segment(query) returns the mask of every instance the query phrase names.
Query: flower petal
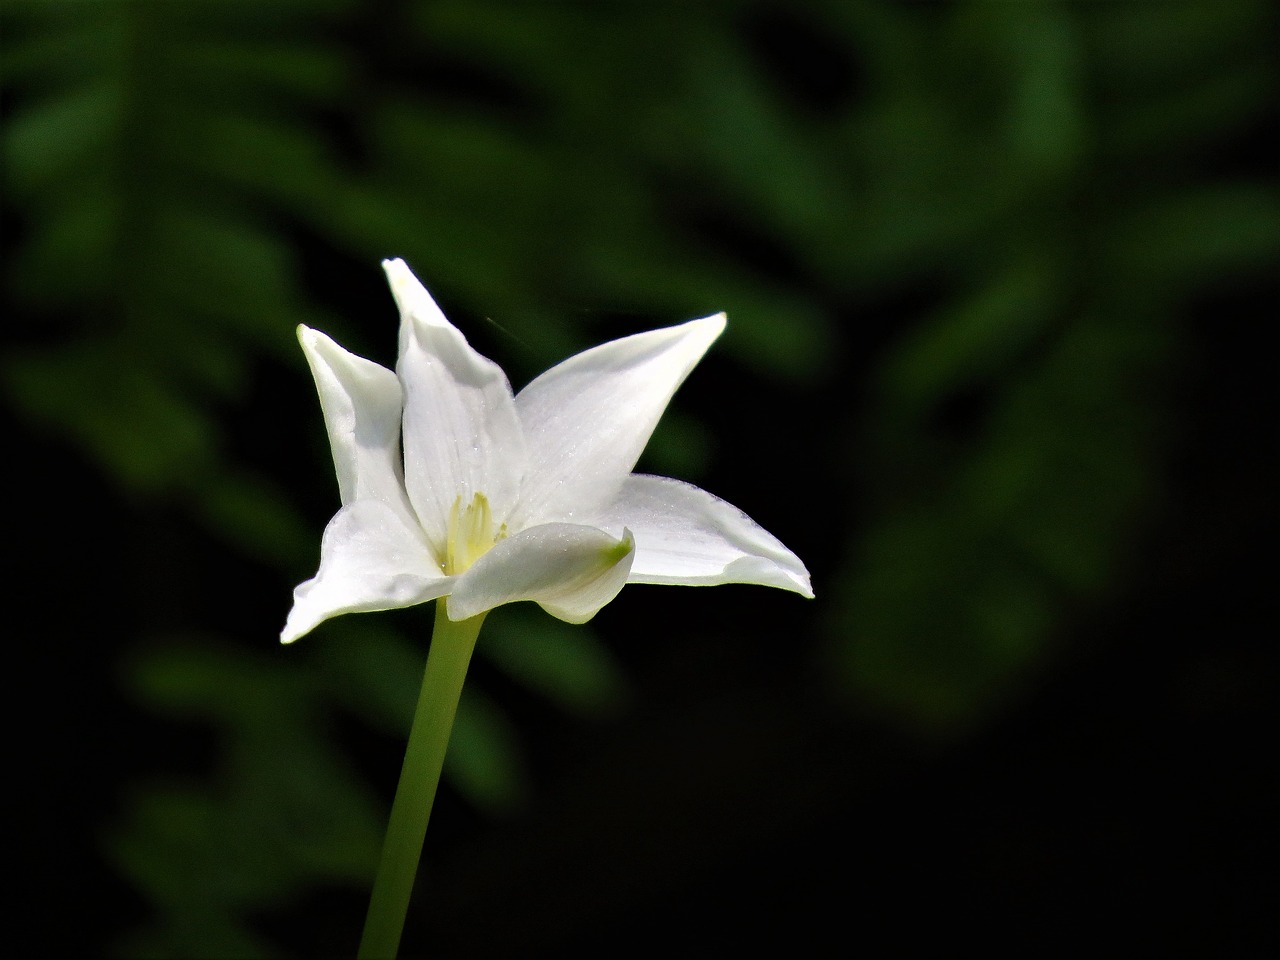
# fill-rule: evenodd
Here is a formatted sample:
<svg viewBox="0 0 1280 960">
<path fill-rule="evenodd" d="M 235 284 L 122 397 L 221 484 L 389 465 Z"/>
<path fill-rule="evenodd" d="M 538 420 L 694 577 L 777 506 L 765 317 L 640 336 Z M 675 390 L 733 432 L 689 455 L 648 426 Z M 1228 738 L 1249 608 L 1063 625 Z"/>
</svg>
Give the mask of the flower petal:
<svg viewBox="0 0 1280 960">
<path fill-rule="evenodd" d="M 326 335 L 300 324 L 297 334 L 317 387 L 337 475 L 341 501 L 345 505 L 357 500 L 372 499 L 383 501 L 412 519 L 412 513 L 403 486 L 399 442 L 402 402 L 401 385 L 392 371 L 347 351 Z"/>
<path fill-rule="evenodd" d="M 537 377 L 515 399 L 531 457 L 515 524 L 520 527 L 553 520 L 580 520 L 610 500 L 633 467 L 675 391 L 726 325 L 723 314 L 617 340 L 577 354 Z"/>
<path fill-rule="evenodd" d="M 400 358 L 396 369 L 405 393 L 403 423 L 404 473 L 409 498 L 437 555 L 443 555 L 449 513 L 459 495 L 465 505 L 479 492 L 486 496 L 497 524 L 506 523 L 514 506 L 525 467 L 525 446 L 509 383 L 501 368 L 472 349 L 460 332 L 449 323 L 431 297 L 402 260 L 396 259 L 383 264 L 401 312 Z"/>
<path fill-rule="evenodd" d="M 693 485 L 672 479 L 638 474 L 628 478 L 615 500 L 592 522 L 611 532 L 629 528 L 636 535 L 636 556 L 627 582 L 635 583 L 694 585 L 747 583 L 778 587 L 813 598 L 809 573 L 799 558 L 738 508 Z"/>
<path fill-rule="evenodd" d="M 636 549 L 630 531 L 622 530 L 620 540 L 597 528 L 573 524 L 553 523 L 532 527 L 499 542 L 459 578 L 447 603 L 450 620 L 463 620 L 508 602 L 533 600 L 556 618 L 572 623 L 584 623 L 616 595 L 626 581 Z"/>
<path fill-rule="evenodd" d="M 378 500 L 360 500 L 343 507 L 328 524 L 322 540 L 320 568 L 316 576 L 295 589 L 293 606 L 281 636 L 282 643 L 291 643 L 326 619 L 345 613 L 401 608 L 434 599 L 449 592 L 456 578 L 443 575 L 420 532 L 392 507 Z"/>
</svg>

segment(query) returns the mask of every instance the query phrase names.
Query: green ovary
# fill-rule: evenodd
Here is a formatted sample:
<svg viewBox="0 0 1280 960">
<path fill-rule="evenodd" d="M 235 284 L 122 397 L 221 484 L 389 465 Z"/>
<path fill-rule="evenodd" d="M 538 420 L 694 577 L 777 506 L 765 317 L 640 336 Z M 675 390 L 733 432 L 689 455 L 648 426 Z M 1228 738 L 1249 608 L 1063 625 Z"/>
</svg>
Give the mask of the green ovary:
<svg viewBox="0 0 1280 960">
<path fill-rule="evenodd" d="M 447 527 L 444 559 L 441 567 L 447 575 L 458 575 L 469 569 L 476 560 L 507 535 L 505 523 L 495 529 L 489 503 L 484 493 L 476 493 L 467 505 L 463 507 L 461 494 L 456 498 L 450 510 Z"/>
</svg>

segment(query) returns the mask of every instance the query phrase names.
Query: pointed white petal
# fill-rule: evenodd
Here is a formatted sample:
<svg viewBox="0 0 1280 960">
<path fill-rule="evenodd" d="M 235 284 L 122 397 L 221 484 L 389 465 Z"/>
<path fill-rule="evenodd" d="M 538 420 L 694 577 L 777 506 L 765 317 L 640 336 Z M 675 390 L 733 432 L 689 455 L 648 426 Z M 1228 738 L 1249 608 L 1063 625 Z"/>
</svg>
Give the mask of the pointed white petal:
<svg viewBox="0 0 1280 960">
<path fill-rule="evenodd" d="M 636 555 L 628 582 L 637 583 L 692 585 L 747 583 L 778 587 L 813 598 L 809 573 L 800 559 L 738 508 L 697 487 L 673 479 L 643 475 L 631 475 L 614 501 L 592 522 L 613 533 L 628 527 L 636 537 Z"/>
<path fill-rule="evenodd" d="M 365 499 L 381 500 L 412 518 L 402 481 L 399 440 L 402 404 L 400 383 L 392 371 L 347 351 L 326 335 L 304 326 L 298 326 L 298 337 L 315 381 L 327 429 L 343 505 Z"/>
<path fill-rule="evenodd" d="M 573 623 L 584 623 L 616 595 L 626 581 L 634 555 L 634 538 L 624 529 L 619 539 L 593 527 L 553 522 L 528 529 L 499 542 L 458 579 L 447 602 L 449 619 L 463 620 L 508 602 L 533 600 L 558 619 Z"/>
<path fill-rule="evenodd" d="M 392 507 L 378 500 L 360 500 L 343 507 L 327 526 L 322 542 L 320 567 L 316 577 L 298 586 L 294 593 L 294 604 L 280 639 L 285 643 L 292 642 L 326 619 L 345 613 L 381 610 L 404 607 L 434 599 L 449 592 L 455 579 L 444 575 L 433 558 L 420 531 Z"/>
<path fill-rule="evenodd" d="M 396 369 L 405 394 L 403 433 L 405 482 L 410 501 L 437 555 L 443 555 L 449 512 L 459 495 L 465 505 L 478 493 L 485 493 L 498 525 L 510 518 L 525 468 L 525 445 L 509 382 L 499 366 L 477 353 L 446 319 L 424 287 L 401 260 L 386 260 L 383 265 L 401 312 L 400 358 Z"/>
<path fill-rule="evenodd" d="M 673 394 L 726 325 L 723 313 L 705 319 L 612 341 L 572 357 L 533 380 L 515 399 L 531 457 L 517 516 L 517 527 L 554 520 L 580 521 L 612 497 L 635 464 Z"/>
</svg>

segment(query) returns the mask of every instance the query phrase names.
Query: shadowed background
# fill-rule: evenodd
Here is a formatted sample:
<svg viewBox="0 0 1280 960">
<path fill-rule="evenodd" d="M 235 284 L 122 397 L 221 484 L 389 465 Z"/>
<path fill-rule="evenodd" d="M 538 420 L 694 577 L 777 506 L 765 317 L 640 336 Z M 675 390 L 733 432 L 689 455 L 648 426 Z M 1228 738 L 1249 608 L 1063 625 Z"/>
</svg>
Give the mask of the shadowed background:
<svg viewBox="0 0 1280 960">
<path fill-rule="evenodd" d="M 5 554 L 19 810 L 12 822 L 29 891 L 21 912 L 49 956 L 302 957 L 353 956 L 430 632 L 429 608 L 338 618 L 288 649 L 276 643 L 294 585 L 312 575 L 337 494 L 322 418 L 293 328 L 304 322 L 390 367 L 397 317 L 378 260 L 404 256 L 478 350 L 502 364 L 517 387 L 566 355 L 615 337 L 726 310 L 730 327 L 677 395 L 639 468 L 692 481 L 740 506 L 807 561 L 817 600 L 756 588 L 629 587 L 587 627 L 571 628 L 524 604 L 491 615 L 473 663 L 405 934 L 405 956 L 607 957 L 616 949 L 775 947 L 803 957 L 832 942 L 851 953 L 1109 943 L 1139 953 L 1256 956 L 1275 943 L 1280 878 L 1263 830 L 1274 817 L 1275 592 L 1261 562 L 1274 541 L 1276 432 L 1263 404 L 1275 364 L 1259 343 L 1275 316 L 1280 219 L 1276 189 L 1277 9 L 1265 1 L 1103 3 L 613 2 L 10 2 L 3 9 L 3 399 L 12 536 Z"/>
</svg>

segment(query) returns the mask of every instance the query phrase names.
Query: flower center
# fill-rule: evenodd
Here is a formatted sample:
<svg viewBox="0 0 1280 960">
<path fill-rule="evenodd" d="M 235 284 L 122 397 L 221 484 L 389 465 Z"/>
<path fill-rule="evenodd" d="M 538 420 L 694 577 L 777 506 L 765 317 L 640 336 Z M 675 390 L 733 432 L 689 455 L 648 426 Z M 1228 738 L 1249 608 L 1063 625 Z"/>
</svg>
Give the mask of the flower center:
<svg viewBox="0 0 1280 960">
<path fill-rule="evenodd" d="M 463 506 L 461 494 L 456 498 L 450 510 L 447 526 L 445 552 L 442 568 L 447 575 L 457 575 L 466 571 L 481 556 L 507 535 L 506 525 L 502 524 L 495 530 L 488 500 L 484 493 L 476 493 L 468 504 Z"/>
</svg>

